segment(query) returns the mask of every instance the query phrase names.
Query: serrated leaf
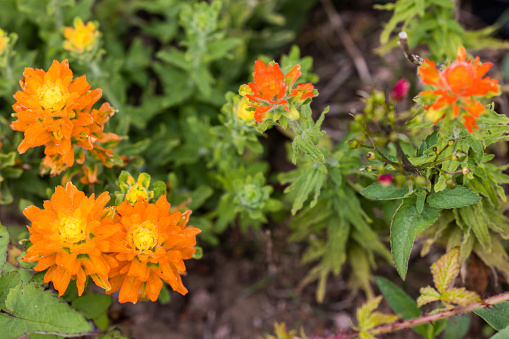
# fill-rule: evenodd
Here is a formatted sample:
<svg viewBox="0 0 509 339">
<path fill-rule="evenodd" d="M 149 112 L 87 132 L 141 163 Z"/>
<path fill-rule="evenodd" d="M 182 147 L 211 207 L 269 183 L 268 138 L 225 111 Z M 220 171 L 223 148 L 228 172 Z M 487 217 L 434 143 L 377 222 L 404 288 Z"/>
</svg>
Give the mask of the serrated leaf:
<svg viewBox="0 0 509 339">
<path fill-rule="evenodd" d="M 474 311 L 478 315 L 482 318 L 491 326 L 495 329 L 500 331 L 507 327 L 509 323 L 509 301 L 508 301 L 497 304 L 495 308 L 495 306 Z"/>
<path fill-rule="evenodd" d="M 445 189 L 434 194 L 428 196 L 427 201 L 430 206 L 437 208 L 444 209 L 459 208 L 477 203 L 481 200 L 480 196 L 467 188 L 463 186 L 458 186 L 454 189 Z"/>
<path fill-rule="evenodd" d="M 401 315 L 402 319 L 406 320 L 419 317 L 421 314 L 421 312 L 417 306 L 416 302 L 401 289 L 387 279 L 380 277 L 375 277 L 376 282 L 380 290 L 384 296 L 393 311 L 398 314 Z M 426 325 L 419 325 L 411 329 L 424 336 L 426 335 Z"/>
<path fill-rule="evenodd" d="M 360 194 L 367 198 L 377 200 L 392 200 L 404 198 L 410 194 L 408 187 L 403 187 L 399 188 L 393 185 L 386 187 L 380 185 L 377 181 L 369 186 L 361 190 Z"/>
<path fill-rule="evenodd" d="M 0 225 L 0 272 L 4 265 L 7 257 L 7 250 L 9 242 L 9 233 L 6 227 L 1 224 Z"/>
<path fill-rule="evenodd" d="M 426 287 L 420 289 L 420 295 L 417 300 L 417 306 L 420 307 L 428 303 L 442 299 L 440 293 L 430 286 L 426 286 Z"/>
<path fill-rule="evenodd" d="M 468 291 L 463 287 L 461 288 L 452 288 L 447 290 L 442 293 L 442 301 L 446 303 L 452 303 L 463 306 L 471 304 L 477 302 L 481 302 L 482 300 L 477 293 L 473 291 Z"/>
<path fill-rule="evenodd" d="M 443 294 L 445 290 L 449 288 L 459 273 L 459 262 L 458 260 L 460 251 L 458 247 L 454 247 L 446 253 L 431 266 L 431 272 L 433 276 L 433 280 L 436 288 L 439 292 Z"/>
<path fill-rule="evenodd" d="M 432 225 L 439 215 L 439 210 L 426 204 L 421 213 L 418 213 L 416 206 L 416 197 L 414 195 L 404 199 L 397 211 L 392 220 L 390 237 L 391 243 L 391 249 L 393 258 L 396 268 L 402 279 L 405 279 L 407 271 L 409 257 L 415 238 L 422 232 Z"/>
<path fill-rule="evenodd" d="M 357 317 L 360 331 L 363 332 L 368 331 L 368 330 L 380 325 L 391 323 L 399 319 L 399 315 L 393 315 L 385 314 L 378 312 L 373 312 L 379 305 L 382 299 L 382 296 L 378 296 L 361 306 L 357 311 Z"/>
<path fill-rule="evenodd" d="M 50 291 L 45 291 L 41 288 L 37 288 L 34 284 L 28 284 L 22 288 L 21 283 L 10 290 L 5 303 L 5 311 L 8 313 L 0 313 L 0 328 L 2 328 L 3 339 L 17 338 L 25 334 L 36 332 L 73 336 L 89 334 L 94 331 L 93 325 L 89 322 L 78 312 L 73 309 L 67 304 L 63 302 Z"/>
<path fill-rule="evenodd" d="M 85 317 L 89 319 L 96 318 L 108 309 L 112 302 L 112 298 L 108 295 L 92 294 L 88 294 L 77 298 L 72 301 L 71 306 L 75 309 L 81 312 Z"/>
</svg>

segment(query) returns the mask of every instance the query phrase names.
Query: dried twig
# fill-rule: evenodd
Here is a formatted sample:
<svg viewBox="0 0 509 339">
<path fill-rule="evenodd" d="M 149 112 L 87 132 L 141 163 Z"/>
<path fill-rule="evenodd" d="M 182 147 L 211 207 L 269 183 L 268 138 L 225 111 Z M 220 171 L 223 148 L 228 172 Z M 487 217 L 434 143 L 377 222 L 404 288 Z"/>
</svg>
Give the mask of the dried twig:
<svg viewBox="0 0 509 339">
<path fill-rule="evenodd" d="M 327 15 L 334 29 L 339 36 L 340 39 L 352 59 L 360 78 L 363 83 L 370 83 L 372 79 L 366 62 L 360 51 L 355 44 L 353 40 L 349 34 L 344 26 L 341 18 L 335 9 L 333 5 L 330 0 L 321 0 L 322 4 L 324 7 Z"/>
</svg>

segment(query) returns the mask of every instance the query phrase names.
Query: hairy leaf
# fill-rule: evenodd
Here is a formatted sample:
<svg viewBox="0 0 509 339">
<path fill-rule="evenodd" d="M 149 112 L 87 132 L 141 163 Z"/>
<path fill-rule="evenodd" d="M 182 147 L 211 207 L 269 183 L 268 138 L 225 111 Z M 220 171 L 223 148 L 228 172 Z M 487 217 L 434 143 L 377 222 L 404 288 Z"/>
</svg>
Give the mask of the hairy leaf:
<svg viewBox="0 0 509 339">
<path fill-rule="evenodd" d="M 410 194 L 408 187 L 403 187 L 399 188 L 393 185 L 386 187 L 383 186 L 376 182 L 360 191 L 361 194 L 367 198 L 377 200 L 387 200 L 400 199 L 405 197 Z"/>
<path fill-rule="evenodd" d="M 5 302 L 9 293 L 11 289 L 17 286 L 21 280 L 20 274 L 14 271 L 6 274 L 0 277 L 0 309 L 4 309 L 5 307 Z"/>
<path fill-rule="evenodd" d="M 507 326 L 499 332 L 490 338 L 491 339 L 505 339 L 509 338 L 509 326 Z"/>
<path fill-rule="evenodd" d="M 22 288 L 20 283 L 17 286 L 11 289 L 5 302 L 5 311 L 8 313 L 0 313 L 0 326 L 5 339 L 16 338 L 28 333 L 38 332 L 74 336 L 87 334 L 94 330 L 93 325 L 86 320 L 82 315 L 73 309 L 67 304 L 61 301 L 50 291 L 45 291 L 41 288 L 37 288 L 34 284 L 28 284 Z"/>
<path fill-rule="evenodd" d="M 382 296 L 379 296 L 363 304 L 357 311 L 357 317 L 360 331 L 364 332 L 377 326 L 391 323 L 399 319 L 399 315 L 391 315 L 379 313 L 374 311 L 379 305 L 382 299 Z"/>
<path fill-rule="evenodd" d="M 480 201 L 481 197 L 467 188 L 463 186 L 458 186 L 453 190 L 447 189 L 443 190 L 429 196 L 428 195 L 427 201 L 429 205 L 436 208 L 445 209 L 458 208 L 466 206 L 471 205 Z"/>
<path fill-rule="evenodd" d="M 473 312 L 478 315 L 484 319 L 487 323 L 495 329 L 500 331 L 507 327 L 509 323 L 509 301 L 508 301 L 497 304 L 496 306 L 488 307 Z"/>
<path fill-rule="evenodd" d="M 432 225 L 439 215 L 440 210 L 432 207 L 426 204 L 423 209 L 422 213 L 418 213 L 416 206 L 416 197 L 412 196 L 408 198 L 405 198 L 393 217 L 390 236 L 392 255 L 398 272 L 403 279 L 405 279 L 407 271 L 409 257 L 415 238 L 422 232 Z"/>
</svg>

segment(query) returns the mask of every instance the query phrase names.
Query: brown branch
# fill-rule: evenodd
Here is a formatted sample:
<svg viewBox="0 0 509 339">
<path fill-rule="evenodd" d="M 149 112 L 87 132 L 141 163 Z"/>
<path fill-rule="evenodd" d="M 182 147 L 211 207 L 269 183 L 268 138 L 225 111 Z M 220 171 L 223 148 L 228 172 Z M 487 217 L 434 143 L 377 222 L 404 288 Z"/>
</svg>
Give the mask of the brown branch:
<svg viewBox="0 0 509 339">
<path fill-rule="evenodd" d="M 425 60 L 417 55 L 412 54 L 408 45 L 408 36 L 406 32 L 400 32 L 399 35 L 399 39 L 398 43 L 402 48 L 408 60 L 418 66 L 420 66 L 424 61 Z"/>
<path fill-rule="evenodd" d="M 487 299 L 480 302 L 471 304 L 466 306 L 459 307 L 449 310 L 445 310 L 437 313 L 431 314 L 416 318 L 377 327 L 367 331 L 368 332 L 373 335 L 398 331 L 403 329 L 417 326 L 456 316 L 492 306 L 502 302 L 509 301 L 509 292 L 507 292 Z M 359 337 L 359 332 L 340 334 L 316 339 L 354 339 Z"/>
<path fill-rule="evenodd" d="M 331 1 L 329 0 L 321 0 L 322 4 L 329 19 L 332 25 L 353 61 L 360 78 L 363 83 L 370 83 L 372 78 L 369 71 L 367 64 L 359 49 L 358 49 L 350 35 L 348 33 L 344 25 L 340 16 L 335 9 Z"/>
</svg>

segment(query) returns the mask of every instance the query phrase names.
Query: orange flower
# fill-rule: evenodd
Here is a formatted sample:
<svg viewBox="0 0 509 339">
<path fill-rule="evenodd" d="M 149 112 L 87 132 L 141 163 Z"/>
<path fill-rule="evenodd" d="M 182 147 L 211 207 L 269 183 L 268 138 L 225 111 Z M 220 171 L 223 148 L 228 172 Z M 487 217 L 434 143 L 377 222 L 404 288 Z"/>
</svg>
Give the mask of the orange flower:
<svg viewBox="0 0 509 339">
<path fill-rule="evenodd" d="M 17 120 L 10 125 L 12 129 L 24 132 L 25 138 L 18 147 L 19 154 L 25 153 L 29 148 L 44 145 L 46 157 L 43 161 L 44 166 L 51 168 L 51 175 L 59 174 L 67 166 L 72 166 L 74 162 L 74 146 L 80 146 L 88 150 L 93 150 L 95 142 L 104 142 L 104 140 L 119 139 L 117 135 L 103 133 L 104 124 L 115 111 L 108 103 L 103 104 L 99 110 L 92 109 L 93 104 L 101 98 L 102 93 L 101 89 L 91 90 L 85 76 L 74 79 L 67 60 L 60 63 L 55 60 L 47 72 L 39 69 L 26 68 L 20 83 L 22 90 L 17 92 L 14 97 L 17 101 L 13 106 Z"/>
<path fill-rule="evenodd" d="M 202 231 L 187 224 L 191 211 L 171 213 L 170 206 L 165 196 L 161 196 L 155 204 L 150 204 L 140 196 L 134 206 L 126 200 L 118 206 L 114 221 L 120 225 L 121 232 L 115 234 L 111 247 L 112 251 L 119 262 L 119 266 L 110 272 L 110 281 L 112 288 L 107 294 L 112 293 L 120 289 L 119 301 L 135 303 L 139 300 L 148 298 L 153 301 L 157 299 L 163 284 L 162 279 L 166 282 L 176 291 L 182 294 L 186 294 L 187 290 L 183 285 L 180 275 L 186 270 L 183 260 L 190 259 L 195 252 L 196 235 Z"/>
<path fill-rule="evenodd" d="M 101 220 L 104 208 L 110 199 L 108 192 L 102 193 L 96 200 L 93 193 L 89 199 L 70 182 L 68 182 L 65 189 L 61 186 L 57 186 L 50 200 L 44 202 L 44 209 L 40 209 L 35 206 L 29 206 L 24 211 L 25 216 L 32 222 L 32 227 L 28 227 L 31 234 L 30 239 L 32 246 L 28 248 L 24 260 L 28 262 L 39 262 L 34 268 L 37 272 L 48 269 L 45 275 L 45 283 L 52 281 L 60 296 L 64 294 L 71 279 L 76 279 L 79 295 L 83 293 L 87 275 L 90 275 L 97 285 L 107 290 L 111 289 L 108 279 L 109 268 L 117 266 L 116 259 L 104 253 L 110 251 L 110 237 L 120 229 L 107 218 Z"/>
<path fill-rule="evenodd" d="M 73 51 L 79 53 L 86 51 L 91 50 L 95 47 L 99 37 L 99 32 L 95 24 L 89 21 L 85 26 L 81 18 L 76 17 L 73 23 L 74 27 L 65 27 L 64 35 L 66 39 L 63 44 L 63 46 L 66 50 Z"/>
<path fill-rule="evenodd" d="M 420 93 L 423 97 L 428 97 L 435 101 L 433 104 L 425 106 L 429 116 L 433 117 L 434 123 L 444 118 L 450 106 L 453 117 L 456 118 L 461 115 L 465 126 L 470 132 L 478 128 L 476 120 L 485 110 L 484 106 L 480 102 L 476 100 L 476 96 L 484 96 L 491 93 L 496 94 L 499 90 L 498 81 L 489 77 L 483 77 L 491 67 L 492 63 L 486 63 L 480 64 L 480 60 L 477 56 L 476 60 L 467 59 L 466 51 L 464 47 L 460 47 L 458 51 L 457 59 L 441 71 L 436 68 L 435 63 L 426 59 L 422 65 L 418 68 L 418 73 L 424 83 L 435 87 L 435 90 L 424 91 Z"/>
<path fill-rule="evenodd" d="M 300 65 L 295 65 L 285 76 L 282 72 L 278 63 L 270 62 L 267 66 L 260 60 L 255 61 L 255 71 L 253 75 L 255 82 L 241 87 L 241 94 L 249 99 L 253 103 L 249 106 L 256 107 L 254 118 L 260 124 L 268 111 L 281 107 L 288 112 L 289 110 L 288 103 L 288 99 L 293 96 L 298 95 L 300 89 L 295 89 L 298 91 L 293 93 L 292 88 L 296 80 L 301 76 Z M 303 84 L 312 86 L 311 84 Z"/>
</svg>

